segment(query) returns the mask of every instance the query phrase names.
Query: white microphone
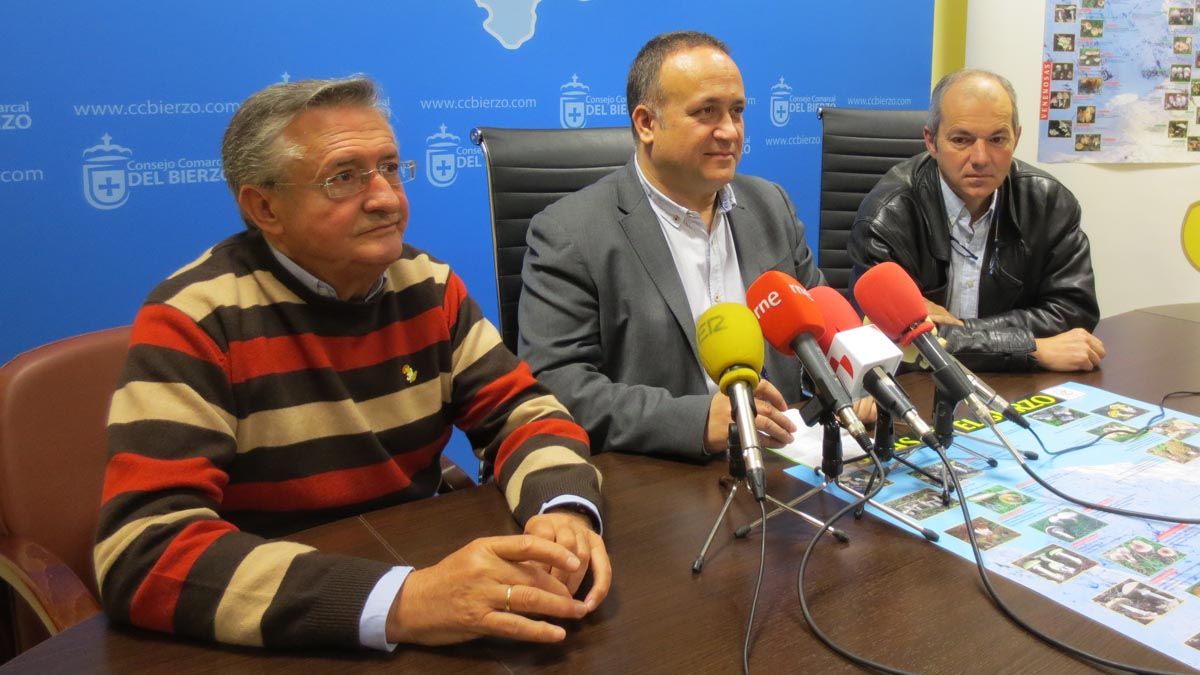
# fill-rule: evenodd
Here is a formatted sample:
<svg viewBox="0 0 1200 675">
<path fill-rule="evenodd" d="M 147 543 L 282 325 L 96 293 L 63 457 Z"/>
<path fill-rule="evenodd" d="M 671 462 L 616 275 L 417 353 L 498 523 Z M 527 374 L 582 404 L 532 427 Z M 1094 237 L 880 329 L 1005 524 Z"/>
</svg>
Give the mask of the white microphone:
<svg viewBox="0 0 1200 675">
<path fill-rule="evenodd" d="M 902 358 L 902 351 L 875 326 L 860 326 L 835 333 L 826 351 L 831 367 L 852 398 L 857 399 L 871 393 L 866 390 L 865 379 L 869 371 L 878 368 L 890 376 L 895 372 Z M 823 314 L 829 315 L 816 288 L 811 293 L 821 307 Z M 827 323 L 825 337 L 832 332 Z"/>
<path fill-rule="evenodd" d="M 809 291 L 825 319 L 825 330 L 819 344 L 826 352 L 837 377 L 854 398 L 869 394 L 886 410 L 906 423 L 915 434 L 931 447 L 942 447 L 936 433 L 919 415 L 915 406 L 892 376 L 903 357 L 902 351 L 874 325 L 863 325 L 857 314 L 839 292 L 830 288 L 820 287 Z"/>
</svg>

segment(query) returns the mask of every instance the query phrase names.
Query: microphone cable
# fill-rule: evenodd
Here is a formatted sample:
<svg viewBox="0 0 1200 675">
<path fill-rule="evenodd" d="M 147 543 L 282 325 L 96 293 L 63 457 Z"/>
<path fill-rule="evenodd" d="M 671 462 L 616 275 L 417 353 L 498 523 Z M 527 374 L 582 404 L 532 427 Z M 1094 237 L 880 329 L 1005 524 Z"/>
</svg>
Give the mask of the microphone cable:
<svg viewBox="0 0 1200 675">
<path fill-rule="evenodd" d="M 1092 664 L 1143 675 L 1177 675 L 1172 671 L 1161 671 L 1132 665 L 1108 659 L 1079 648 L 1071 646 L 1038 630 L 1023 620 L 1001 600 L 991 583 L 979 548 L 966 499 L 957 475 L 953 470 L 948 459 L 940 449 L 934 448 L 945 467 L 945 473 L 950 477 L 965 520 L 965 527 L 980 579 L 989 597 L 1002 614 L 1014 624 L 1045 643 Z"/>
<path fill-rule="evenodd" d="M 804 588 L 807 566 L 816 545 L 827 530 L 848 513 L 865 504 L 879 492 L 886 481 L 881 480 L 874 488 L 836 512 L 833 516 L 824 521 L 807 546 L 799 567 L 797 583 L 797 590 L 800 606 L 805 619 L 812 633 L 830 649 L 844 658 L 860 666 L 893 675 L 912 675 L 911 673 L 872 661 L 849 650 L 836 643 L 827 635 L 818 626 L 808 605 Z M 867 448 L 867 452 L 881 476 L 887 476 L 882 465 L 873 450 Z"/>
<path fill-rule="evenodd" d="M 1166 415 L 1165 402 L 1171 398 L 1200 395 L 1200 391 L 1184 390 L 1179 390 L 1165 394 L 1158 405 L 1160 411 L 1138 429 L 1133 432 L 1129 432 L 1116 429 L 1104 432 L 1088 442 L 1056 451 L 1049 451 L 1045 445 L 1031 425 L 1029 430 L 1047 455 L 1058 456 L 1090 447 L 1101 440 L 1109 436 L 1124 433 L 1130 433 L 1132 439 L 1145 433 L 1155 424 L 1163 419 Z"/>
<path fill-rule="evenodd" d="M 1061 499 L 1083 507 L 1130 518 L 1193 525 L 1200 525 L 1200 517 L 1192 517 L 1170 516 L 1120 508 L 1087 501 L 1070 495 L 1058 489 L 1036 473 L 1024 462 L 1019 464 L 1029 476 L 1045 489 Z M 1134 432 L 1131 437 L 1135 437 L 1148 431 L 1150 427 L 1166 416 L 1165 403 L 1169 398 L 1200 395 L 1199 391 L 1181 390 L 1165 394 L 1159 404 L 1160 412 L 1139 429 Z M 1108 435 L 1119 433 L 1131 433 L 1123 430 L 1111 430 L 1086 443 L 1055 452 L 1046 452 L 1055 456 L 1089 447 Z M 1032 428 L 1028 429 L 1044 450 L 1045 446 L 1038 435 Z"/>
<path fill-rule="evenodd" d="M 761 513 L 760 536 L 760 564 L 745 634 L 743 650 L 743 674 L 749 675 L 749 654 L 752 628 L 757 605 L 764 576 L 765 562 L 767 515 L 765 509 L 765 501 L 758 501 Z"/>
</svg>

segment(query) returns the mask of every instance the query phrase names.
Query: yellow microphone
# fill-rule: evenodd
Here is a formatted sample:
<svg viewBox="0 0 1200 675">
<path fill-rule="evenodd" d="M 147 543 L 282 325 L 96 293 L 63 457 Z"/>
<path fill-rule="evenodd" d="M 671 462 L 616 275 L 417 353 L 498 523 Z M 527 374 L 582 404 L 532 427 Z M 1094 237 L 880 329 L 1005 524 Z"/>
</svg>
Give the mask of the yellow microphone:
<svg viewBox="0 0 1200 675">
<path fill-rule="evenodd" d="M 765 500 L 765 471 L 755 423 L 756 413 L 752 392 L 758 383 L 764 359 L 765 345 L 759 322 L 747 306 L 734 303 L 720 303 L 709 308 L 697 319 L 696 332 L 698 350 L 702 366 L 708 375 L 731 400 L 733 416 L 746 467 L 748 485 L 757 500 Z"/>
<path fill-rule="evenodd" d="M 752 389 L 757 386 L 764 359 L 765 347 L 759 322 L 747 306 L 734 303 L 720 303 L 711 307 L 698 318 L 696 329 L 698 349 L 702 365 L 710 378 L 717 383 L 722 393 L 728 394 L 728 387 L 738 381 L 743 381 Z"/>
</svg>

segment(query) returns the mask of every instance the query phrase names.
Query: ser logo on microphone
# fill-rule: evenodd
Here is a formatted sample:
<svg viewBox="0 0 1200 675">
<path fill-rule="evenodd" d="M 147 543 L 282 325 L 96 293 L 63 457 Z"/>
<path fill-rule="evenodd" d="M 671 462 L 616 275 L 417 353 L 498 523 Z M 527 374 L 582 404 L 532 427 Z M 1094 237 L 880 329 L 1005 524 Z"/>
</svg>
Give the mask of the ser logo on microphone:
<svg viewBox="0 0 1200 675">
<path fill-rule="evenodd" d="M 724 327 L 726 316 L 718 314 L 701 321 L 697 324 L 697 343 L 703 343 L 714 333 L 720 332 Z"/>
</svg>

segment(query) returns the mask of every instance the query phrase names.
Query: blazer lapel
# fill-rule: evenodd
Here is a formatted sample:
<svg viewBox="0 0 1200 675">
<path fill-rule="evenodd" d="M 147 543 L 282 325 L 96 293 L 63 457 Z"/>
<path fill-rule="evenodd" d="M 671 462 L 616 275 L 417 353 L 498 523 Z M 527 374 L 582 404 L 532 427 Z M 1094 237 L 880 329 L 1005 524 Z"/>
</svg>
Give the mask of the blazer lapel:
<svg viewBox="0 0 1200 675">
<path fill-rule="evenodd" d="M 772 241 L 764 221 L 751 210 L 745 207 L 744 201 L 733 208 L 728 215 L 742 279 L 747 290 L 763 273 L 776 268 L 781 260 L 791 260 L 790 255 L 762 243 Z M 789 364 L 790 359 L 768 346 L 766 350 L 762 375 L 787 391 L 801 391 L 800 384 L 791 385 L 791 377 L 798 376 L 799 371 Z M 780 270 L 794 277 L 795 270 L 790 268 Z M 789 405 L 798 401 L 788 401 Z"/>
<path fill-rule="evenodd" d="M 783 258 L 780 251 L 769 250 L 761 242 L 770 241 L 765 224 L 756 214 L 739 203 L 728 213 L 729 223 L 733 236 L 741 276 L 746 289 L 765 272 L 771 270 L 779 260 Z M 791 270 L 784 270 L 789 274 L 796 274 Z"/>
<path fill-rule="evenodd" d="M 622 213 L 620 224 L 631 244 L 632 249 L 668 306 L 684 334 L 698 361 L 694 324 L 688 300 L 657 218 L 650 206 L 631 160 L 622 170 L 623 174 L 617 182 L 618 206 Z"/>
</svg>

